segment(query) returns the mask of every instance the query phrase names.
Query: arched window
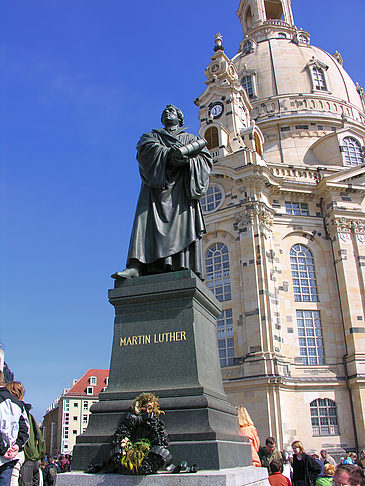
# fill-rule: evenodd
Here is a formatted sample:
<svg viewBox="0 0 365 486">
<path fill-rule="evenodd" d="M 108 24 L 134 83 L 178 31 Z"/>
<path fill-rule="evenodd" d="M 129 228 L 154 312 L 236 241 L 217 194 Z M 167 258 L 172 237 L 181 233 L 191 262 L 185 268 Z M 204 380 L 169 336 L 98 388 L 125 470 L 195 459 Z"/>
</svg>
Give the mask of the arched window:
<svg viewBox="0 0 365 486">
<path fill-rule="evenodd" d="M 252 16 L 251 7 L 249 6 L 246 11 L 245 17 L 245 21 L 247 29 L 250 29 L 252 26 L 253 21 L 252 20 Z"/>
<path fill-rule="evenodd" d="M 342 151 L 344 155 L 345 163 L 349 165 L 358 165 L 363 164 L 364 160 L 360 143 L 355 139 L 351 137 L 345 137 L 342 142 Z"/>
<path fill-rule="evenodd" d="M 311 402 L 310 405 L 311 419 L 313 436 L 339 435 L 338 425 L 336 404 L 333 400 L 325 398 L 326 399 L 317 399 Z"/>
<path fill-rule="evenodd" d="M 290 251 L 290 258 L 292 275 L 294 292 L 294 300 L 298 302 L 302 301 L 307 302 L 316 302 L 319 300 L 314 267 L 314 262 L 312 254 L 306 246 L 299 244 L 295 244 Z"/>
<path fill-rule="evenodd" d="M 232 309 L 225 309 L 222 313 L 217 320 L 217 334 L 220 363 L 222 367 L 234 365 L 234 341 L 233 320 Z"/>
<path fill-rule="evenodd" d="M 309 44 L 309 39 L 306 35 L 302 34 L 301 33 L 298 37 L 298 41 L 304 44 Z"/>
<path fill-rule="evenodd" d="M 219 207 L 222 203 L 224 198 L 223 188 L 220 185 L 212 183 L 209 186 L 208 190 L 206 194 L 200 201 L 202 209 L 204 213 L 208 213 L 213 211 Z"/>
<path fill-rule="evenodd" d="M 218 129 L 214 126 L 208 128 L 205 132 L 204 137 L 207 141 L 207 146 L 208 150 L 211 150 L 218 147 L 219 146 L 219 142 Z"/>
<path fill-rule="evenodd" d="M 326 79 L 325 77 L 324 70 L 320 67 L 314 65 L 312 68 L 313 81 L 315 90 L 319 90 L 326 91 L 327 89 Z"/>
<path fill-rule="evenodd" d="M 219 301 L 226 301 L 231 299 L 230 269 L 228 248 L 223 243 L 216 243 L 209 248 L 206 254 L 206 283 L 208 287 L 215 295 Z"/>
<path fill-rule="evenodd" d="M 323 340 L 321 320 L 319 311 L 305 310 L 297 310 L 296 313 L 298 333 L 299 340 L 300 356 L 303 365 L 324 365 L 324 344 Z"/>
</svg>

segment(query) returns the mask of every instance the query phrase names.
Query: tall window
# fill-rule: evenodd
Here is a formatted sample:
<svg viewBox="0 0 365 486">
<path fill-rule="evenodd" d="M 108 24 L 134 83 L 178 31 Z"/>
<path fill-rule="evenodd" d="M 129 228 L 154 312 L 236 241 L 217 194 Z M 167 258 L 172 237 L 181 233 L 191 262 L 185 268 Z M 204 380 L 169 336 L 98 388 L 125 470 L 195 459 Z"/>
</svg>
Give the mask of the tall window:
<svg viewBox="0 0 365 486">
<path fill-rule="evenodd" d="M 209 248 L 206 254 L 206 283 L 219 301 L 226 301 L 231 299 L 230 271 L 228 247 L 221 243 L 216 243 Z"/>
<path fill-rule="evenodd" d="M 315 436 L 338 435 L 339 432 L 338 427 L 336 404 L 333 400 L 325 398 L 326 399 L 317 399 L 311 402 L 310 405 L 311 419 L 313 435 Z"/>
<path fill-rule="evenodd" d="M 346 164 L 351 165 L 361 165 L 364 161 L 360 143 L 355 139 L 351 137 L 345 137 L 342 142 L 343 143 L 342 148 L 343 153 Z"/>
<path fill-rule="evenodd" d="M 294 300 L 297 302 L 315 302 L 319 301 L 315 273 L 313 257 L 309 249 L 305 246 L 300 244 L 295 244 L 290 251 L 290 258 L 292 275 L 294 292 Z"/>
<path fill-rule="evenodd" d="M 218 130 L 217 128 L 213 126 L 214 127 L 209 127 L 205 132 L 204 136 L 207 141 L 207 146 L 208 150 L 211 150 L 218 147 L 219 145 L 219 141 Z"/>
<path fill-rule="evenodd" d="M 247 75 L 242 78 L 242 85 L 250 99 L 253 98 L 254 94 L 254 88 L 252 75 Z"/>
<path fill-rule="evenodd" d="M 321 67 L 313 66 L 312 68 L 314 87 L 314 89 L 319 90 L 325 91 L 327 90 L 327 86 L 324 71 Z"/>
<path fill-rule="evenodd" d="M 248 40 L 243 44 L 243 49 L 242 49 L 244 54 L 247 54 L 251 52 L 253 47 L 252 41 Z"/>
<path fill-rule="evenodd" d="M 296 312 L 298 333 L 299 341 L 300 355 L 303 365 L 324 365 L 324 347 L 321 322 L 319 311 L 313 311 L 297 310 Z"/>
<path fill-rule="evenodd" d="M 220 364 L 222 367 L 229 366 L 234 364 L 234 345 L 233 328 L 233 324 L 232 309 L 225 309 L 217 320 L 217 333 Z"/>
</svg>

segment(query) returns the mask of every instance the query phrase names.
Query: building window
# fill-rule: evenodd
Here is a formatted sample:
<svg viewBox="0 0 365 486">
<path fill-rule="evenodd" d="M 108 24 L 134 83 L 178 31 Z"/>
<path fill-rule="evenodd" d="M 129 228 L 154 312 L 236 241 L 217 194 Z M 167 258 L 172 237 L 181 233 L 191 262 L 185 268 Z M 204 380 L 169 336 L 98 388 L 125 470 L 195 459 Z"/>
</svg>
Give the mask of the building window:
<svg viewBox="0 0 365 486">
<path fill-rule="evenodd" d="M 302 34 L 301 33 L 298 37 L 298 41 L 303 44 L 309 44 L 309 39 L 306 35 Z"/>
<path fill-rule="evenodd" d="M 109 377 L 106 377 L 105 380 L 104 379 L 106 385 L 108 386 L 109 382 Z"/>
<path fill-rule="evenodd" d="M 83 424 L 87 424 L 88 422 L 88 416 L 87 414 L 83 414 L 82 422 Z"/>
<path fill-rule="evenodd" d="M 341 148 L 344 155 L 344 160 L 347 165 L 361 165 L 364 161 L 361 145 L 357 140 L 351 137 L 345 137 L 342 141 L 342 146 Z"/>
<path fill-rule="evenodd" d="M 93 386 L 97 385 L 97 377 L 93 376 L 92 375 L 89 379 L 89 380 L 90 385 L 94 385 Z"/>
<path fill-rule="evenodd" d="M 76 421 L 77 421 L 78 417 L 77 416 L 73 416 L 73 420 Z"/>
<path fill-rule="evenodd" d="M 206 254 L 206 283 L 208 287 L 215 295 L 219 301 L 226 301 L 231 299 L 230 271 L 228 247 L 221 243 L 216 243 L 209 248 Z"/>
<path fill-rule="evenodd" d="M 308 248 L 300 244 L 295 244 L 290 251 L 290 257 L 294 294 L 294 300 L 297 302 L 315 302 L 319 301 L 314 266 L 314 260 L 312 254 Z"/>
<path fill-rule="evenodd" d="M 64 425 L 69 425 L 69 413 L 65 413 L 64 416 Z"/>
<path fill-rule="evenodd" d="M 248 40 L 244 42 L 242 47 L 242 51 L 244 54 L 248 54 L 248 53 L 252 52 L 253 48 L 253 45 L 251 40 Z"/>
<path fill-rule="evenodd" d="M 77 430 L 73 430 L 73 435 L 76 435 L 77 434 Z"/>
<path fill-rule="evenodd" d="M 217 333 L 220 364 L 222 367 L 229 366 L 234 364 L 234 345 L 233 328 L 233 324 L 232 309 L 225 309 L 222 313 L 217 320 Z"/>
<path fill-rule="evenodd" d="M 215 148 L 219 147 L 219 140 L 218 131 L 217 127 L 213 126 L 208 128 L 205 132 L 204 137 L 205 138 L 207 142 L 207 146 L 208 150 L 212 150 Z"/>
<path fill-rule="evenodd" d="M 242 85 L 250 99 L 252 99 L 255 95 L 254 84 L 252 75 L 247 75 L 242 78 Z"/>
<path fill-rule="evenodd" d="M 88 410 L 88 401 L 83 401 L 83 410 Z"/>
<path fill-rule="evenodd" d="M 316 66 L 312 66 L 312 73 L 313 79 L 314 89 L 317 90 L 327 91 L 327 87 L 325 75 L 323 68 Z"/>
<path fill-rule="evenodd" d="M 202 209 L 204 213 L 208 213 L 213 211 L 217 209 L 223 202 L 224 198 L 223 189 L 222 187 L 214 183 L 210 185 L 206 194 L 200 201 Z"/>
<path fill-rule="evenodd" d="M 65 412 L 69 411 L 70 407 L 70 400 L 68 399 L 67 398 L 64 402 L 64 411 L 67 411 Z"/>
<path fill-rule="evenodd" d="M 93 395 L 93 387 L 87 387 L 86 389 L 86 393 L 89 395 Z"/>
<path fill-rule="evenodd" d="M 286 210 L 286 214 L 300 215 L 307 216 L 309 215 L 308 204 L 306 203 L 301 203 L 287 202 L 286 200 L 285 204 Z"/>
<path fill-rule="evenodd" d="M 287 37 L 287 35 L 285 33 L 281 32 L 279 34 L 278 32 L 278 37 L 281 38 L 282 38 L 286 39 Z"/>
<path fill-rule="evenodd" d="M 311 419 L 313 436 L 317 436 L 338 435 L 339 433 L 338 425 L 336 404 L 333 400 L 325 398 L 326 399 L 317 399 L 311 402 L 310 405 Z"/>
<path fill-rule="evenodd" d="M 68 427 L 65 427 L 64 429 L 64 433 L 63 435 L 64 439 L 68 439 L 69 435 L 69 431 Z"/>
<path fill-rule="evenodd" d="M 324 365 L 324 347 L 320 315 L 320 311 L 313 311 L 297 310 L 296 312 L 298 332 L 300 353 L 303 365 Z"/>
<path fill-rule="evenodd" d="M 78 402 L 74 402 L 73 406 L 76 408 L 78 408 Z"/>
</svg>

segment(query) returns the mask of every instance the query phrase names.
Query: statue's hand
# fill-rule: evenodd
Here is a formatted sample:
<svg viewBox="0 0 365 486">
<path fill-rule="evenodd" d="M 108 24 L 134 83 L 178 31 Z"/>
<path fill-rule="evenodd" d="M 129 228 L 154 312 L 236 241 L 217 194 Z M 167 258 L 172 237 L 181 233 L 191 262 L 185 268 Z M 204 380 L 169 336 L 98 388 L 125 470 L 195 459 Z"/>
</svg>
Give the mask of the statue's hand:
<svg viewBox="0 0 365 486">
<path fill-rule="evenodd" d="M 181 152 L 177 149 L 183 145 L 179 144 L 175 144 L 169 149 L 168 156 L 168 162 L 170 166 L 178 167 L 181 166 L 185 166 L 189 162 L 189 158 L 186 156 L 181 156 Z"/>
</svg>

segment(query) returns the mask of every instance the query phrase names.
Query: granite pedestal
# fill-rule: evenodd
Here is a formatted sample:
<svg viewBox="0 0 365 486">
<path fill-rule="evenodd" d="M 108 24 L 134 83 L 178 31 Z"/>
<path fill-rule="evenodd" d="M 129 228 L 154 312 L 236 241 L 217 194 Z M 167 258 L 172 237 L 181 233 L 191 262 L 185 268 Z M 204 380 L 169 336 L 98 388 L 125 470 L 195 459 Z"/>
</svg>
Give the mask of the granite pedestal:
<svg viewBox="0 0 365 486">
<path fill-rule="evenodd" d="M 134 398 L 142 392 L 153 392 L 160 397 L 159 402 L 166 415 L 162 417 L 171 442 L 170 449 L 174 457 L 175 465 L 185 459 L 189 464 L 198 463 L 203 470 L 233 468 L 251 465 L 251 448 L 246 439 L 240 436 L 236 412 L 228 401 L 223 388 L 217 345 L 216 318 L 221 312 L 220 304 L 205 284 L 190 271 L 181 271 L 120 281 L 116 281 L 116 288 L 109 291 L 109 300 L 115 308 L 115 327 L 108 388 L 99 397 L 99 402 L 92 406 L 88 427 L 85 433 L 77 438 L 77 443 L 73 450 L 73 470 L 85 470 L 89 464 L 101 464 L 105 458 L 113 435 L 120 419 L 129 410 Z"/>
<path fill-rule="evenodd" d="M 266 468 L 257 468 L 251 467 L 229 469 L 217 471 L 201 471 L 196 474 L 184 474 L 182 473 L 174 475 L 161 474 L 145 476 L 126 476 L 107 474 L 100 474 L 90 475 L 82 473 L 69 473 L 61 474 L 57 476 L 56 486 L 159 486 L 258 486 L 271 486 L 267 479 L 268 475 Z"/>
</svg>

